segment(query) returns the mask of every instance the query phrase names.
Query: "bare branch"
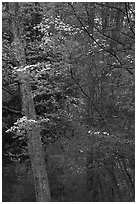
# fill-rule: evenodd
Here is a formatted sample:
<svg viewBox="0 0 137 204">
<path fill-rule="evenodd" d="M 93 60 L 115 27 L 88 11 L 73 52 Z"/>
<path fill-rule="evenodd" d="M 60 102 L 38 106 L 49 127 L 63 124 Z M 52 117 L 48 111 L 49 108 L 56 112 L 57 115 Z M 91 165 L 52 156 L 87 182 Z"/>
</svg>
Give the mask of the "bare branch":
<svg viewBox="0 0 137 204">
<path fill-rule="evenodd" d="M 2 107 L 3 109 L 12 113 L 22 115 L 21 111 L 19 111 L 15 110 L 3 105 Z"/>
<path fill-rule="evenodd" d="M 125 5 L 126 15 L 130 29 L 135 36 L 135 33 L 130 23 L 130 20 L 128 14 L 128 6 L 126 2 L 125 1 Z"/>
<path fill-rule="evenodd" d="M 121 67 L 122 68 L 126 69 L 131 75 L 133 75 L 135 74 L 131 72 L 128 68 L 124 68 L 122 63 L 118 57 L 115 52 L 110 51 L 110 49 L 105 49 L 105 47 L 104 47 L 97 42 L 94 38 L 88 31 L 83 24 L 80 18 L 78 17 L 80 16 L 77 16 L 76 12 L 72 4 L 68 3 L 68 4 L 72 7 L 74 14 L 78 20 L 81 25 L 83 29 L 95 43 L 103 50 L 110 54 L 111 56 L 115 57 L 115 58 Z"/>
<path fill-rule="evenodd" d="M 108 49 L 104 49 L 106 48 L 104 47 L 98 43 L 95 39 L 88 31 L 83 24 L 81 20 L 77 15 L 73 6 L 73 4 L 72 6 L 69 2 L 69 4 L 72 8 L 74 12 L 74 14 L 78 20 L 81 25 L 83 29 L 89 36 L 100 48 L 108 53 L 112 56 L 116 58 L 119 63 L 122 64 L 116 55 L 117 54 L 113 52 Z"/>
</svg>

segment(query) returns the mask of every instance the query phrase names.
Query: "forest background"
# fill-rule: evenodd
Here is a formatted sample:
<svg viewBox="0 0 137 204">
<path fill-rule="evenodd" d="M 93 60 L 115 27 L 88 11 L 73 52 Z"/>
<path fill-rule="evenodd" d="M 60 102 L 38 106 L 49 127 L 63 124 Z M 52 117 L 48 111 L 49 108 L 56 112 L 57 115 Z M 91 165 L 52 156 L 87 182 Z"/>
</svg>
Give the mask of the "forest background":
<svg viewBox="0 0 137 204">
<path fill-rule="evenodd" d="M 2 135 L 3 201 L 12 202 L 46 201 L 63 202 L 91 202 L 123 202 L 134 201 L 135 197 L 134 186 L 134 174 L 135 170 L 134 161 L 135 95 L 135 2 L 76 2 L 72 3 L 62 2 L 3 2 L 2 7 Z"/>
</svg>

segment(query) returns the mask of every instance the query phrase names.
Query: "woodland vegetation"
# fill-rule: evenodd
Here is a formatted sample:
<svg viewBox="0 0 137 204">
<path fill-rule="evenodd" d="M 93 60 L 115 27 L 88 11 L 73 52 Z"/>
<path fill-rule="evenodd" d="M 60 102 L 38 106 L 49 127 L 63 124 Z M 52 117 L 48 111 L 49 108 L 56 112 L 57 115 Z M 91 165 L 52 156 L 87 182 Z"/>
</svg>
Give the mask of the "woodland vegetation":
<svg viewBox="0 0 137 204">
<path fill-rule="evenodd" d="M 133 202 L 135 198 L 135 187 L 134 138 L 135 116 L 135 55 L 135 3 L 131 2 L 54 2 L 3 2 L 2 8 L 2 111 L 3 177 L 2 198 L 4 202 L 38 202 L 42 201 L 63 202 Z"/>
</svg>

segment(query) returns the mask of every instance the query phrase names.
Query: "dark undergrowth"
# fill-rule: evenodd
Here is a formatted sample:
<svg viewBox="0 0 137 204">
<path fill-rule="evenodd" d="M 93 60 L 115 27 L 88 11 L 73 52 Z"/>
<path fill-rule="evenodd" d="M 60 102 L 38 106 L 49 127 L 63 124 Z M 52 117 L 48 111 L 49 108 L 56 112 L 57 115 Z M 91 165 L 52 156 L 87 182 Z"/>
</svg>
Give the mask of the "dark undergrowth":
<svg viewBox="0 0 137 204">
<path fill-rule="evenodd" d="M 46 163 L 52 198 L 53 202 L 122 202 L 134 202 L 135 197 L 134 182 L 134 141 L 130 131 L 125 130 L 126 134 L 124 132 L 114 128 L 111 133 L 105 131 L 105 128 L 100 131 L 96 128 L 87 129 L 87 127 L 77 124 L 75 128 L 75 132 L 74 136 L 70 138 L 64 137 L 60 137 L 54 142 L 48 145 L 46 155 Z M 3 202 L 35 202 L 35 195 L 32 175 L 30 170 L 26 167 L 24 163 L 15 165 L 15 163 L 4 167 L 3 165 Z"/>
</svg>

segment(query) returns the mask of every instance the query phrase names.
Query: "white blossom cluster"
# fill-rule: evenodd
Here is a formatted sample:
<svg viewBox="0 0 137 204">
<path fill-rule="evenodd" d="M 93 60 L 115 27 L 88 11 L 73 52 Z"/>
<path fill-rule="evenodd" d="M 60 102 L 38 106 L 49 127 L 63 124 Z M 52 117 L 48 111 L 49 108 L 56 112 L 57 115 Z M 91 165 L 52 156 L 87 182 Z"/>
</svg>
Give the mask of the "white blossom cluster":
<svg viewBox="0 0 137 204">
<path fill-rule="evenodd" d="M 102 133 L 99 131 L 95 131 L 95 132 L 91 130 L 89 130 L 88 133 L 91 134 L 98 135 Z M 103 135 L 105 135 L 109 136 L 109 133 L 107 132 L 103 132 Z"/>
<path fill-rule="evenodd" d="M 17 122 L 15 122 L 13 126 L 5 132 L 7 133 L 12 132 L 16 134 L 16 136 L 14 137 L 21 136 L 27 132 L 25 131 L 31 128 L 32 128 L 33 125 L 37 123 L 37 121 L 35 120 L 29 119 L 28 120 L 26 116 L 23 116 L 23 117 L 17 120 Z"/>
<path fill-rule="evenodd" d="M 81 33 L 82 31 L 82 29 L 76 27 L 69 24 L 65 24 L 60 18 L 60 16 L 57 16 L 55 19 L 51 18 L 49 18 L 45 17 L 44 19 L 44 23 L 40 23 L 37 27 L 38 28 L 45 34 L 45 36 L 49 37 L 53 35 L 52 31 L 53 27 L 56 31 L 63 31 L 68 33 L 66 34 L 74 35 L 78 33 Z M 36 29 L 36 27 L 33 28 Z M 50 40 L 50 39 L 51 38 L 47 39 Z"/>
<path fill-rule="evenodd" d="M 38 120 L 31 119 L 27 119 L 26 115 L 25 117 L 24 115 L 23 117 L 17 120 L 11 128 L 6 131 L 6 133 L 12 132 L 16 134 L 16 136 L 14 137 L 21 136 L 26 133 L 27 130 L 31 130 L 34 126 L 39 125 L 43 122 L 48 122 L 51 120 L 47 118 L 41 118 Z"/>
</svg>

